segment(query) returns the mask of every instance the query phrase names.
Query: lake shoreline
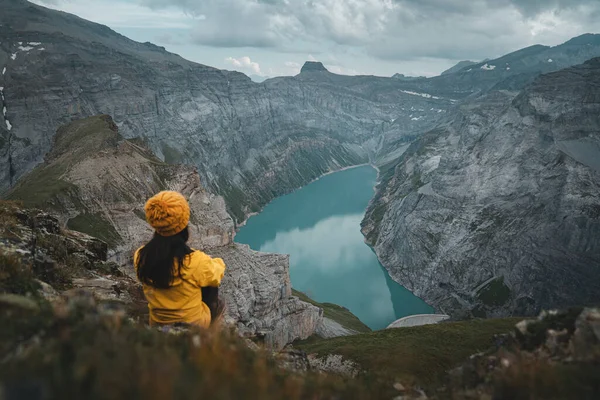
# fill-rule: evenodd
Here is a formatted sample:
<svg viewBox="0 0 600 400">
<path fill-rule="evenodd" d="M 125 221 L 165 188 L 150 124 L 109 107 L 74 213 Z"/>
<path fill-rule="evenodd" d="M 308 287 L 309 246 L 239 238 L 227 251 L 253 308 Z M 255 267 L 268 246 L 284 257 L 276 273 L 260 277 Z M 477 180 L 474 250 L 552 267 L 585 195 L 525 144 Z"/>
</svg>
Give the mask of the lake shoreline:
<svg viewBox="0 0 600 400">
<path fill-rule="evenodd" d="M 344 171 L 365 166 L 371 166 L 376 170 L 379 178 L 379 169 L 374 164 L 368 163 L 361 164 L 344 167 L 340 169 L 334 170 L 329 171 L 321 175 L 307 183 L 291 191 L 290 192 L 274 198 L 268 203 L 261 207 L 260 211 L 249 213 L 242 222 L 236 225 L 235 230 L 236 234 L 241 228 L 245 226 L 250 218 L 259 214 L 263 211 L 265 207 L 272 203 L 275 200 L 279 198 L 293 193 L 327 176 L 335 173 Z"/>
<path fill-rule="evenodd" d="M 234 241 L 245 244 L 257 251 L 290 255 L 290 277 L 293 288 L 305 293 L 317 302 L 336 304 L 346 308 L 373 330 L 385 329 L 389 324 L 400 318 L 410 315 L 432 313 L 432 308 L 399 283 L 393 280 L 379 260 L 373 248 L 366 243 L 359 226 L 367 206 L 373 196 L 379 172 L 371 163 L 345 167 L 325 173 L 304 186 L 288 194 L 275 199 L 253 218 L 247 218 L 246 223 L 240 227 Z M 349 295 L 361 292 L 360 296 Z"/>
</svg>

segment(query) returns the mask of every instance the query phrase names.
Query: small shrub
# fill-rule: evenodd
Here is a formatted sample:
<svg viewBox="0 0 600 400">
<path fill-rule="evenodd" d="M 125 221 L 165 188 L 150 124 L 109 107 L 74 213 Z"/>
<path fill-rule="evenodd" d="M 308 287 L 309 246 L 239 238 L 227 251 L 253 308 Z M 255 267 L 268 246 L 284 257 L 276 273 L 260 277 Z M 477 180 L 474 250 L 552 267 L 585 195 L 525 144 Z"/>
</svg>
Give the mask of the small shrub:
<svg viewBox="0 0 600 400">
<path fill-rule="evenodd" d="M 84 233 L 97 238 L 109 244 L 109 246 L 115 246 L 121 243 L 123 239 L 115 229 L 112 224 L 108 221 L 99 213 L 92 214 L 88 213 L 83 213 L 67 221 L 67 228 Z"/>
<path fill-rule="evenodd" d="M 15 232 L 18 227 L 18 220 L 16 216 L 16 212 L 23 206 L 21 202 L 17 201 L 0 200 L 0 221 L 2 221 L 0 224 L 0 231 L 5 238 L 17 237 Z"/>
<path fill-rule="evenodd" d="M 511 290 L 505 285 L 503 276 L 498 278 L 494 280 L 489 284 L 480 290 L 477 296 L 485 305 L 489 306 L 498 307 L 504 305 L 510 298 L 511 294 Z"/>
<path fill-rule="evenodd" d="M 30 266 L 22 262 L 21 259 L 14 255 L 10 255 L 4 254 L 0 249 L 0 293 L 10 293 L 23 295 L 32 294 L 36 294 L 39 288 L 39 284 L 35 281 L 35 276 Z"/>
</svg>

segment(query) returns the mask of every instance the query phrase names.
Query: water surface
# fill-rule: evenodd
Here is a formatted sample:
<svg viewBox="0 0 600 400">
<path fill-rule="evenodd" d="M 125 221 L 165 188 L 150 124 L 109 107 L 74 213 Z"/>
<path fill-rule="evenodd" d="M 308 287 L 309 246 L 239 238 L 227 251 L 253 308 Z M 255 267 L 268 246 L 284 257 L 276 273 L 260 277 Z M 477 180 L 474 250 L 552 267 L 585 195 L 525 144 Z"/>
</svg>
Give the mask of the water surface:
<svg viewBox="0 0 600 400">
<path fill-rule="evenodd" d="M 246 244 L 258 251 L 290 254 L 290 271 L 292 286 L 319 302 L 329 302 L 346 307 L 372 329 L 381 329 L 397 319 L 408 315 L 432 313 L 433 309 L 409 291 L 391 279 L 371 249 L 365 244 L 360 229 L 360 223 L 373 192 L 376 179 L 376 170 L 369 166 L 362 166 L 328 175 L 291 194 L 276 199 L 264 208 L 259 215 L 251 217 L 235 238 L 236 242 Z"/>
</svg>

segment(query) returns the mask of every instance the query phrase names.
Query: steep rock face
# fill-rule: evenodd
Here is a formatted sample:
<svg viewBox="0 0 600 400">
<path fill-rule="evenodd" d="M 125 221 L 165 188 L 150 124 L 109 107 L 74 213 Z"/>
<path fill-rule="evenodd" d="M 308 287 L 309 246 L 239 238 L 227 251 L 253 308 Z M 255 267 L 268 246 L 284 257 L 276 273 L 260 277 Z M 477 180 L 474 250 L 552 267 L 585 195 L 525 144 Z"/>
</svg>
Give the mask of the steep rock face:
<svg viewBox="0 0 600 400">
<path fill-rule="evenodd" d="M 175 190 L 184 194 L 189 200 L 191 211 L 191 246 L 226 259 L 227 271 L 222 288 L 227 307 L 227 318 L 244 336 L 261 336 L 268 345 L 278 349 L 297 339 L 306 338 L 313 334 L 322 317 L 322 310 L 292 296 L 289 275 L 289 261 L 287 256 L 255 253 L 246 247 L 233 245 L 234 224 L 226 210 L 223 198 L 210 194 L 202 187 L 198 173 L 194 167 L 166 164 L 159 160 L 139 141 L 122 139 L 115 124 L 109 116 L 97 116 L 74 122 L 59 129 L 54 145 L 45 162 L 23 178 L 9 194 L 9 198 L 23 201 L 27 206 L 48 208 L 58 215 L 61 222 L 68 227 L 103 239 L 110 243 L 109 259 L 123 265 L 130 278 L 136 279 L 130 259 L 134 250 L 151 238 L 152 230 L 145 221 L 143 207 L 146 199 L 161 190 Z"/>
<path fill-rule="evenodd" d="M 222 291 L 227 303 L 227 320 L 236 324 L 239 332 L 243 335 L 257 337 L 269 346 L 279 349 L 289 343 L 301 338 L 307 338 L 313 334 L 323 318 L 322 310 L 293 296 L 289 273 L 289 255 L 259 253 L 251 250 L 247 245 L 235 245 L 207 250 L 211 255 L 223 258 L 229 268 L 222 285 Z"/>
<path fill-rule="evenodd" d="M 600 58 L 586 64 L 543 76 L 521 93 L 495 92 L 460 107 L 458 114 L 414 143 L 399 161 L 382 170 L 382 182 L 363 222 L 363 231 L 392 277 L 441 310 L 456 316 L 470 314 L 485 316 L 534 314 L 539 308 L 596 302 L 600 295 L 600 108 Z"/>
</svg>

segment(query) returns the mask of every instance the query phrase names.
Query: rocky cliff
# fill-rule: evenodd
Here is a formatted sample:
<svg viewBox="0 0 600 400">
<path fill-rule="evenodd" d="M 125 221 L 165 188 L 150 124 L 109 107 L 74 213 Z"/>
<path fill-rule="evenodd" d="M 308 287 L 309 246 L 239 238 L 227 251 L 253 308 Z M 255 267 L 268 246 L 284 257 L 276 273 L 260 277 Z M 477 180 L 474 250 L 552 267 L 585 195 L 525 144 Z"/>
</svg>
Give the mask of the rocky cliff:
<svg viewBox="0 0 600 400">
<path fill-rule="evenodd" d="M 472 315 L 487 316 L 532 314 L 541 308 L 595 302 L 600 295 L 600 60 L 596 58 L 582 65 L 541 76 L 521 92 L 497 91 L 461 105 L 456 114 L 415 142 L 399 160 L 382 168 L 382 182 L 363 222 L 363 231 L 393 278 L 441 310 L 456 316 Z"/>
<path fill-rule="evenodd" d="M 101 238 L 110 244 L 108 258 L 123 267 L 122 271 L 135 281 L 135 276 L 131 262 L 133 251 L 151 238 L 152 232 L 145 220 L 143 206 L 146 199 L 161 190 L 178 190 L 188 198 L 192 212 L 190 225 L 192 246 L 225 259 L 228 269 L 221 289 L 227 304 L 227 321 L 236 326 L 243 336 L 258 336 L 272 347 L 279 348 L 292 341 L 312 335 L 322 318 L 322 310 L 292 296 L 289 275 L 289 261 L 287 256 L 257 253 L 244 246 L 232 244 L 234 223 L 226 210 L 223 198 L 210 194 L 202 187 L 198 173 L 194 167 L 164 164 L 140 141 L 122 139 L 115 124 L 109 116 L 97 116 L 73 122 L 60 128 L 54 138 L 55 142 L 45 161 L 24 177 L 8 195 L 9 199 L 22 201 L 26 207 L 38 207 L 51 210 L 58 217 L 57 226 L 63 226 Z"/>
<path fill-rule="evenodd" d="M 56 128 L 75 119 L 101 114 L 111 114 L 125 138 L 142 137 L 158 158 L 169 163 L 194 164 L 208 189 L 225 197 L 229 211 L 238 222 L 276 196 L 290 191 L 331 170 L 350 165 L 393 158 L 403 151 L 405 144 L 431 128 L 458 100 L 487 89 L 515 74 L 533 74 L 583 61 L 600 51 L 596 38 L 591 36 L 587 42 L 546 49 L 556 62 L 545 62 L 543 71 L 533 62 L 514 56 L 514 67 L 482 68 L 431 79 L 405 80 L 367 76 L 351 77 L 332 74 L 321 65 L 308 63 L 298 76 L 271 79 L 259 85 L 240 73 L 223 71 L 190 62 L 155 45 L 132 41 L 103 26 L 19 0 L 3 0 L 0 21 L 0 83 L 5 122 L 0 124 L 0 191 L 5 191 L 42 160 L 50 148 Z M 547 54 L 541 51 L 535 60 Z"/>
</svg>

